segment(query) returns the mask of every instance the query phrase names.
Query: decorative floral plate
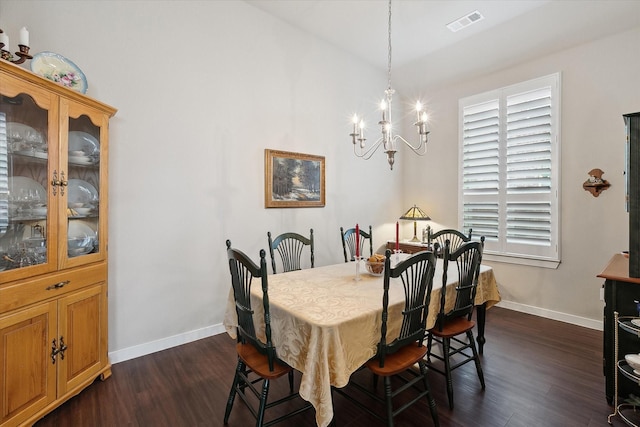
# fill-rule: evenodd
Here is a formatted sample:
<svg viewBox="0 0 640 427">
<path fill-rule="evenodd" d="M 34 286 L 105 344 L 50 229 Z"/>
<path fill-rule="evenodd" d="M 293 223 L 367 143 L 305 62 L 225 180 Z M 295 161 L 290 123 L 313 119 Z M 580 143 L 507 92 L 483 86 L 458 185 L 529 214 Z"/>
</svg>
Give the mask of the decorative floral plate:
<svg viewBox="0 0 640 427">
<path fill-rule="evenodd" d="M 84 94 L 87 90 L 87 81 L 84 74 L 73 62 L 61 55 L 51 52 L 44 51 L 39 53 L 34 56 L 30 63 L 30 67 L 33 72 L 48 79 L 75 90 Z"/>
</svg>

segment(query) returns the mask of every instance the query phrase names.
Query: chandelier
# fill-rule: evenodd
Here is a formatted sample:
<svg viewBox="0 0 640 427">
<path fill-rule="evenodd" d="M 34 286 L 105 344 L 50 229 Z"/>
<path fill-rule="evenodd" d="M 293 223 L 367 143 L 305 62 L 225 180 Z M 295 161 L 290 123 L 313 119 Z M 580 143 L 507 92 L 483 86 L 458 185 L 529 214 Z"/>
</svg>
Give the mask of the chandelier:
<svg viewBox="0 0 640 427">
<path fill-rule="evenodd" d="M 373 145 L 367 147 L 364 135 L 364 121 L 355 113 L 353 117 L 353 133 L 350 134 L 354 148 L 354 154 L 366 160 L 370 159 L 380 146 L 383 146 L 384 152 L 388 155 L 388 160 L 391 170 L 393 170 L 394 158 L 397 148 L 399 142 L 406 144 L 413 152 L 421 156 L 425 154 L 429 131 L 427 127 L 427 114 L 423 110 L 422 104 L 418 101 L 415 108 L 417 116 L 417 120 L 414 124 L 417 128 L 419 140 L 415 146 L 398 134 L 394 134 L 394 130 L 392 124 L 392 97 L 395 91 L 391 88 L 391 60 L 392 56 L 391 37 L 391 19 L 392 15 L 391 0 L 389 0 L 388 21 L 388 69 L 387 73 L 388 81 L 388 88 L 384 91 L 385 96 L 380 104 L 380 108 L 382 115 L 382 119 L 378 123 L 381 127 L 382 134 Z"/>
</svg>

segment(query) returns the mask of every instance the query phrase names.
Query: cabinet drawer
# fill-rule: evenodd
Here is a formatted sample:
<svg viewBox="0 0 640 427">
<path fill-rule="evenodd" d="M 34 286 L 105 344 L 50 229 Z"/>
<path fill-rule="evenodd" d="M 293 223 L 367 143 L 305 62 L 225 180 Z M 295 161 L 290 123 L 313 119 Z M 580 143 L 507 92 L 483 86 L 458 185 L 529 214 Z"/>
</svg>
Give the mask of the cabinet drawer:
<svg viewBox="0 0 640 427">
<path fill-rule="evenodd" d="M 29 279 L 21 280 L 15 282 L 0 286 L 0 313 L 4 313 L 27 305 L 53 298 L 57 298 L 65 294 L 99 282 L 106 282 L 107 272 L 107 267 L 106 263 L 101 263 L 95 265 L 71 269 L 58 272 Z"/>
</svg>

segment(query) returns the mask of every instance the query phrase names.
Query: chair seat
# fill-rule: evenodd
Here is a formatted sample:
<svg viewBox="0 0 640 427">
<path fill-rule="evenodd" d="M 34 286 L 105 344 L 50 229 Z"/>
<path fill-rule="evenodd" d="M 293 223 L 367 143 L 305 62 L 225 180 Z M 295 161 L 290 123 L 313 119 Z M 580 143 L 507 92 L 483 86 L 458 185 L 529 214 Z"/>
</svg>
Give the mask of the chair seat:
<svg viewBox="0 0 640 427">
<path fill-rule="evenodd" d="M 407 345 L 396 352 L 392 354 L 387 354 L 385 358 L 384 367 L 379 367 L 379 361 L 376 357 L 370 360 L 365 365 L 375 374 L 383 377 L 396 375 L 404 371 L 422 359 L 423 359 L 427 352 L 427 346 Z"/>
<path fill-rule="evenodd" d="M 278 378 L 292 371 L 291 367 L 278 361 L 274 361 L 274 367 L 273 371 L 270 371 L 267 356 L 261 353 L 251 344 L 236 343 L 237 354 L 251 370 L 261 377 L 267 379 L 273 379 Z"/>
<path fill-rule="evenodd" d="M 475 322 L 464 317 L 460 317 L 451 320 L 445 323 L 441 331 L 438 326 L 437 326 L 429 330 L 431 334 L 438 337 L 449 338 L 462 334 L 471 329 L 475 326 Z"/>
</svg>

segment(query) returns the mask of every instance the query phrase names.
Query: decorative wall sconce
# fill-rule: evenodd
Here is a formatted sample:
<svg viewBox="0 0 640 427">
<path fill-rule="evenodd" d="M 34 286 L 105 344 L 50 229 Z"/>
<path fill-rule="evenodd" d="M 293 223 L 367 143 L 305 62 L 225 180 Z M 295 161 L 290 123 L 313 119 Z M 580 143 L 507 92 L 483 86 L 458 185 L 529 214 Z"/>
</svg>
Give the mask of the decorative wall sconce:
<svg viewBox="0 0 640 427">
<path fill-rule="evenodd" d="M 29 53 L 29 34 L 26 28 L 22 27 L 19 34 L 19 51 L 15 52 L 15 55 L 19 57 L 15 60 L 13 54 L 11 54 L 9 44 L 9 38 L 0 28 L 0 55 L 1 59 L 11 62 L 15 64 L 20 64 L 24 62 L 28 59 L 34 58 Z"/>
<path fill-rule="evenodd" d="M 600 169 L 596 168 L 588 172 L 589 177 L 583 184 L 583 188 L 591 193 L 594 197 L 598 197 L 600 193 L 610 187 L 610 183 L 602 178 L 602 175 L 605 173 Z"/>
</svg>

